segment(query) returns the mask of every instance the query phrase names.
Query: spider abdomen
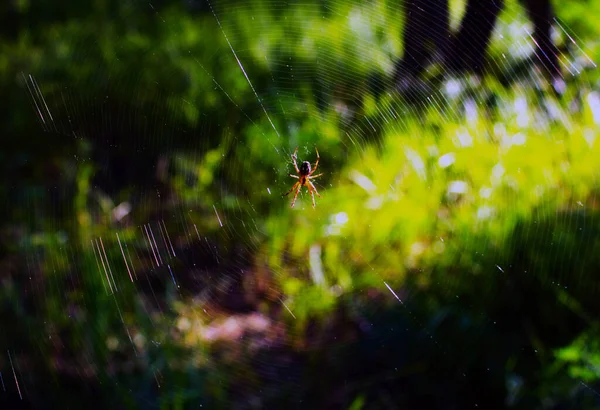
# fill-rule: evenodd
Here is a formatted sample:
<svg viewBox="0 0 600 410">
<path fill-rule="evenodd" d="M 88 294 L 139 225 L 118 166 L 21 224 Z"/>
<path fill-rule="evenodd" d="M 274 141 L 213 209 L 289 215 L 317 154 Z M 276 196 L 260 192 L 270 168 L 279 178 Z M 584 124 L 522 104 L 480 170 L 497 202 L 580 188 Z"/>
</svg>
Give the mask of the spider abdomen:
<svg viewBox="0 0 600 410">
<path fill-rule="evenodd" d="M 299 168 L 300 172 L 301 175 L 304 176 L 308 175 L 311 171 L 311 166 L 310 162 L 306 161 L 303 161 Z"/>
</svg>

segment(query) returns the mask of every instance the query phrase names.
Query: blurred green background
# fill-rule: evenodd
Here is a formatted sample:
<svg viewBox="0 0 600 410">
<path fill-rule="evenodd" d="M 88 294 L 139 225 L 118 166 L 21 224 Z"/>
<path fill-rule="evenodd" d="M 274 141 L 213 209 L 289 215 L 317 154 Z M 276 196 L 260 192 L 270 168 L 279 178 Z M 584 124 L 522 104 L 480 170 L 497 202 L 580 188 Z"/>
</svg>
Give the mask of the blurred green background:
<svg viewBox="0 0 600 410">
<path fill-rule="evenodd" d="M 489 49 L 487 75 L 480 81 L 434 74 L 431 94 L 408 98 L 395 92 L 391 79 L 395 62 L 402 56 L 402 1 L 159 1 L 155 2 L 14 0 L 0 5 L 0 133 L 0 195 L 4 217 L 0 223 L 0 407 L 56 408 L 175 409 L 335 408 L 352 409 L 433 408 L 600 409 L 600 233 L 598 177 L 600 169 L 600 93 L 595 62 L 600 58 L 600 0 L 556 3 L 556 35 L 568 89 L 562 96 L 552 95 L 532 63 L 531 26 L 520 4 L 508 0 Z M 316 210 L 305 190 L 292 210 L 282 194 L 295 183 L 290 155 L 298 145 L 300 160 L 315 161 L 318 147 L 321 157 Z M 454 28 L 464 10 L 464 1 L 450 1 Z"/>
</svg>

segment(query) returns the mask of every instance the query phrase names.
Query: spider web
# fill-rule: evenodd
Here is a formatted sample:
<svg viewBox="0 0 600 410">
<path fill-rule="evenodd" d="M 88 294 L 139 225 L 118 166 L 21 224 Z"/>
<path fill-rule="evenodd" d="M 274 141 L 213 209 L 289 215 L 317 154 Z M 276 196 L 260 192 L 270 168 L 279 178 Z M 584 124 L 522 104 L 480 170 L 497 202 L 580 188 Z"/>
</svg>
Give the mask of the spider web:
<svg viewBox="0 0 600 410">
<path fill-rule="evenodd" d="M 552 84 L 530 65 L 536 58 L 531 25 L 519 5 L 509 2 L 502 12 L 487 55 L 490 77 L 455 76 L 433 63 L 422 82 L 400 94 L 393 79 L 395 63 L 402 54 L 403 6 L 385 1 L 272 2 L 221 1 L 172 5 L 130 3 L 122 10 L 132 18 L 144 13 L 150 28 L 132 27 L 122 33 L 105 33 L 115 47 L 102 44 L 91 31 L 74 43 L 55 44 L 70 47 L 87 74 L 68 83 L 51 77 L 70 60 L 30 68 L 18 77 L 49 146 L 65 144 L 70 150 L 54 186 L 10 187 L 27 233 L 16 232 L 20 258 L 2 296 L 13 304 L 4 318 L 23 320 L 18 333 L 3 338 L 6 354 L 0 362 L 3 399 L 40 408 L 48 401 L 64 404 L 67 396 L 56 377 L 87 389 L 66 404 L 98 396 L 103 406 L 158 408 L 162 406 L 250 408 L 295 407 L 368 408 L 423 405 L 434 408 L 486 406 L 485 397 L 476 390 L 498 387 L 489 397 L 517 406 L 534 399 L 527 390 L 536 379 L 528 371 L 532 363 L 554 360 L 554 349 L 571 344 L 563 335 L 580 334 L 581 351 L 595 351 L 583 330 L 598 324 L 591 311 L 599 292 L 588 271 L 597 264 L 596 167 L 587 164 L 594 158 L 600 111 L 595 68 L 588 49 L 565 21 L 555 20 L 556 40 L 570 49 L 559 56 L 566 86 L 563 97 L 552 95 Z M 315 147 L 321 153 L 316 210 L 305 190 L 292 210 L 282 195 L 294 182 L 291 154 L 298 145 L 298 161 L 315 161 Z M 560 378 L 580 403 L 598 403 L 597 378 L 560 368 Z M 460 2 L 451 2 L 452 27 L 456 28 L 463 12 Z M 136 32 L 154 32 L 156 43 L 140 45 Z M 530 297 L 556 305 L 551 319 Z M 545 394 L 555 404 L 570 396 L 562 390 Z M 92 65 L 98 49 L 105 55 L 101 67 Z"/>
</svg>

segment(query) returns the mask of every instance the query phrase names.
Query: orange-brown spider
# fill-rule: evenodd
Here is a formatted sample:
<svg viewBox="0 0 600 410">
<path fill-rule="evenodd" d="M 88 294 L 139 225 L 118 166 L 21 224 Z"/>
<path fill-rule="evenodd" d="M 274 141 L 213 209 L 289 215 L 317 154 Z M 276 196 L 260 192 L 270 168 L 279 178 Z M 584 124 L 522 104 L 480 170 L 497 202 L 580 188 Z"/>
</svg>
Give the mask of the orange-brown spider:
<svg viewBox="0 0 600 410">
<path fill-rule="evenodd" d="M 295 190 L 295 194 L 290 207 L 294 207 L 298 194 L 300 191 L 302 186 L 306 186 L 312 198 L 313 209 L 316 207 L 314 193 L 321 197 L 311 180 L 324 174 L 313 175 L 318 166 L 320 157 L 317 149 L 315 147 L 317 158 L 314 169 L 311 170 L 311 164 L 307 161 L 302 162 L 299 169 L 297 162 L 297 154 L 298 148 L 297 146 L 292 156 L 293 164 L 298 175 L 294 175 L 290 174 L 291 177 L 298 179 L 298 180 L 289 191 L 281 196 L 286 196 Z"/>
</svg>

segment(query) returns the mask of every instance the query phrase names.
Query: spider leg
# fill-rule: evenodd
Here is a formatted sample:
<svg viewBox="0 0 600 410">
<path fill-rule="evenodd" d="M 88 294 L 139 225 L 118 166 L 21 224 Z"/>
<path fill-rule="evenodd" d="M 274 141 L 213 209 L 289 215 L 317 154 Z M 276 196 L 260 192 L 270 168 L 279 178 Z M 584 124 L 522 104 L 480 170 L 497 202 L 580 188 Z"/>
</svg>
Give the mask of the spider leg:
<svg viewBox="0 0 600 410">
<path fill-rule="evenodd" d="M 314 194 L 315 191 L 309 187 L 311 186 L 309 184 L 308 187 L 312 200 L 313 208 L 316 208 L 316 204 Z"/>
<path fill-rule="evenodd" d="M 289 175 L 294 178 L 299 179 L 299 176 L 291 174 Z"/>
<path fill-rule="evenodd" d="M 308 179 L 312 179 L 317 178 L 323 175 L 323 173 L 320 174 L 312 176 L 308 176 Z"/>
<path fill-rule="evenodd" d="M 321 197 L 321 196 L 318 192 L 316 188 L 311 181 L 307 181 L 307 185 L 314 190 L 314 191 L 317 195 L 317 196 Z"/>
<path fill-rule="evenodd" d="M 298 182 L 296 182 L 290 190 L 284 194 L 282 194 L 282 196 L 286 196 L 296 189 L 297 189 L 300 184 L 299 180 Z"/>
<path fill-rule="evenodd" d="M 299 167 L 298 169 L 297 162 L 297 154 L 298 148 L 297 146 L 293 154 L 292 155 L 293 164 L 297 173 L 300 174 Z"/>
<path fill-rule="evenodd" d="M 317 170 L 320 158 L 317 148 L 315 148 L 317 156 L 317 159 L 314 168 L 309 174 L 309 176 L 311 175 Z"/>
<path fill-rule="evenodd" d="M 298 187 L 293 199 L 292 203 L 291 204 L 291 208 L 293 208 L 295 204 L 297 197 L 302 187 L 299 182 L 295 185 L 298 185 Z"/>
</svg>

